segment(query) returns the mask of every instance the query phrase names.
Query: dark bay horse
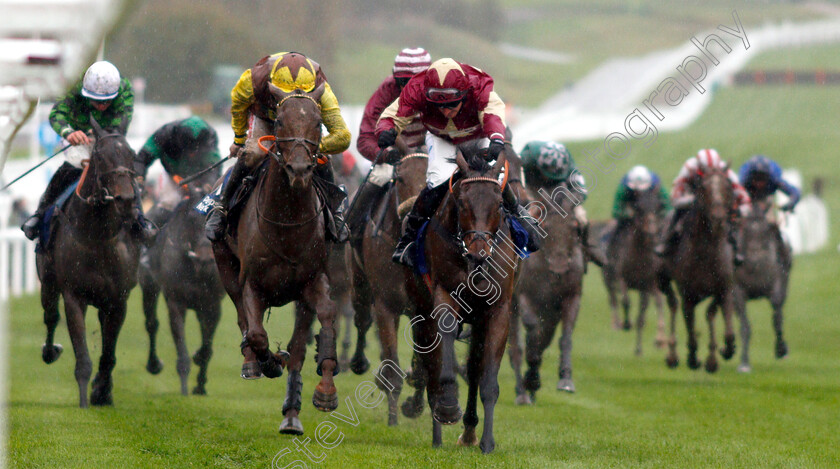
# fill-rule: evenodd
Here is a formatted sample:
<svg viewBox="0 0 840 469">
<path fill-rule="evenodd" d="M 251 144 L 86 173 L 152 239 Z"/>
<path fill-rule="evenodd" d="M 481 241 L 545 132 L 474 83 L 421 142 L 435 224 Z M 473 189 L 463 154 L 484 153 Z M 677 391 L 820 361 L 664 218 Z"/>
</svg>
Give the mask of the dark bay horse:
<svg viewBox="0 0 840 469">
<path fill-rule="evenodd" d="M 458 439 L 459 445 L 470 446 L 478 444 L 485 454 L 496 448 L 493 433 L 494 410 L 499 394 L 498 373 L 508 336 L 515 274 L 520 258 L 511 240 L 510 230 L 503 217 L 502 202 L 502 183 L 497 182 L 506 157 L 502 154 L 494 167 L 489 167 L 480 155 L 476 145 L 472 142 L 461 146 L 461 151 L 456 158 L 460 179 L 451 179 L 451 190 L 428 225 L 426 240 L 423 244 L 429 269 L 427 280 L 432 302 L 419 303 L 423 314 L 412 318 L 415 351 L 428 375 L 427 395 L 433 418 L 433 446 L 442 445 L 442 424 L 456 424 L 463 416 L 458 402 L 456 376 L 458 365 L 455 359 L 454 343 L 461 321 L 470 322 L 472 329 L 467 367 L 468 395 L 463 432 Z M 484 407 L 484 427 L 480 443 L 476 437 L 476 427 L 478 423 L 477 400 L 479 393 Z"/>
<path fill-rule="evenodd" d="M 750 372 L 749 347 L 751 330 L 746 308 L 747 300 L 766 298 L 770 301 L 773 311 L 773 325 L 776 337 L 775 350 L 776 359 L 787 356 L 788 348 L 783 336 L 783 313 L 782 309 L 786 299 L 791 265 L 785 265 L 779 254 L 780 249 L 788 249 L 788 246 L 779 246 L 782 242 L 778 226 L 767 219 L 767 212 L 773 208 L 766 200 L 753 200 L 750 215 L 742 220 L 741 232 L 745 261 L 735 269 L 734 307 L 738 314 L 741 325 L 740 329 L 743 348 L 738 372 Z"/>
<path fill-rule="evenodd" d="M 579 197 L 575 189 L 568 184 L 564 183 L 554 188 L 550 193 L 556 207 L 560 209 L 548 208 L 538 217 L 543 220 L 540 225 L 547 235 L 543 242 L 543 247 L 523 263 L 521 278 L 517 289 L 515 306 L 526 330 L 525 352 L 528 369 L 523 379 L 519 375 L 519 364 L 513 366 L 517 379 L 517 404 L 533 403 L 536 391 L 541 387 L 540 368 L 543 353 L 553 339 L 558 324 L 562 323 L 562 331 L 559 343 L 560 349 L 559 379 L 556 389 L 574 393 L 575 388 L 572 378 L 572 335 L 579 311 L 585 262 L 578 221 L 574 214 L 575 201 Z"/>
<path fill-rule="evenodd" d="M 185 336 L 185 323 L 187 308 L 195 311 L 201 330 L 202 344 L 191 359 L 199 368 L 197 383 L 192 392 L 199 395 L 206 395 L 207 369 L 212 353 L 213 337 L 221 316 L 221 302 L 224 292 L 214 258 L 210 241 L 204 235 L 204 216 L 193 210 L 196 201 L 201 200 L 211 188 L 210 183 L 203 187 L 198 183 L 190 185 L 188 194 L 174 210 L 168 222 L 164 225 L 155 242 L 144 255 L 147 260 L 142 263 L 138 273 L 143 296 L 143 306 L 146 319 L 146 328 L 150 338 L 150 347 L 147 369 L 152 375 L 161 372 L 162 365 L 156 353 L 157 305 L 159 295 L 162 290 L 169 312 L 169 322 L 178 357 L 176 367 L 181 383 L 181 394 L 187 395 L 187 384 L 190 371 L 190 361 Z"/>
<path fill-rule="evenodd" d="M 703 175 L 692 178 L 689 183 L 695 198 L 692 207 L 684 217 L 682 233 L 674 255 L 667 260 L 659 278 L 659 287 L 669 299 L 669 307 L 674 305 L 673 294 L 670 283 L 671 278 L 675 281 L 682 300 L 682 309 L 686 325 L 688 350 L 687 364 L 692 370 L 701 367 L 697 357 L 697 336 L 695 330 L 695 308 L 704 298 L 712 297 L 713 301 L 708 307 L 706 317 L 709 329 L 709 352 L 705 364 L 706 371 L 710 373 L 718 371 L 717 342 L 714 326 L 716 305 L 722 305 L 725 325 L 724 347 L 721 351 L 722 358 L 729 359 L 735 354 L 735 337 L 732 324 L 732 293 L 734 285 L 734 268 L 732 247 L 728 240 L 731 214 L 734 201 L 734 193 L 727 175 L 728 168 L 718 169 L 708 169 Z M 675 308 L 671 307 L 670 324 L 669 353 L 665 360 L 669 367 L 676 367 L 678 363 L 675 332 Z"/>
<path fill-rule="evenodd" d="M 270 89 L 277 102 L 272 146 L 269 150 L 268 165 L 234 225 L 236 231 L 221 242 L 212 243 L 224 287 L 236 306 L 239 326 L 242 333 L 243 377 L 255 378 L 261 375 L 272 378 L 281 376 L 287 354 L 270 352 L 268 335 L 262 324 L 266 308 L 296 302 L 294 332 L 289 343 L 288 384 L 283 409 L 284 419 L 279 429 L 283 433 L 303 434 L 303 427 L 298 418 L 301 406 L 302 379 L 300 374 L 310 329 L 316 316 L 321 325 L 316 348 L 317 371 L 322 377 L 314 392 L 313 405 L 321 411 L 332 411 L 339 405 L 333 375 L 338 372 L 336 350 L 336 305 L 330 298 L 330 287 L 327 273 L 328 249 L 325 238 L 324 203 L 318 195 L 313 179 L 321 133 L 321 119 L 319 100 L 324 90 L 323 84 L 308 94 L 300 91 L 285 93 L 271 84 Z"/>
<path fill-rule="evenodd" d="M 614 330 L 623 327 L 626 331 L 632 327 L 629 318 L 630 306 L 629 289 L 639 291 L 639 308 L 636 323 L 637 334 L 635 352 L 638 357 L 642 354 L 642 337 L 646 320 L 645 316 L 650 296 L 653 295 L 658 314 L 656 344 L 658 348 L 663 348 L 666 342 L 664 314 L 662 296 L 657 287 L 657 273 L 661 268 L 662 259 L 654 253 L 654 249 L 662 228 L 661 203 L 659 197 L 659 187 L 655 186 L 643 191 L 634 191 L 635 197 L 627 204 L 632 213 L 629 218 L 620 220 L 609 239 L 606 250 L 608 263 L 602 271 L 604 282 L 609 294 L 609 300 L 612 311 Z M 617 296 L 620 292 L 624 316 L 623 325 L 619 315 Z"/>
<path fill-rule="evenodd" d="M 54 333 L 59 319 L 58 304 L 60 295 L 64 300 L 66 319 L 76 359 L 75 376 L 78 386 L 80 407 L 88 407 L 87 388 L 92 370 L 86 338 L 85 313 L 89 305 L 96 307 L 101 328 L 102 353 L 90 398 L 91 405 L 112 405 L 112 371 L 116 363 L 115 350 L 118 336 L 126 315 L 126 304 L 130 291 L 137 282 L 137 268 L 140 245 L 128 232 L 134 218 L 135 194 L 132 171 L 135 154 L 122 134 L 103 130 L 92 118 L 95 140 L 90 159 L 74 193 L 63 208 L 56 213 L 52 227 L 51 245 L 37 253 L 38 274 L 42 283 L 41 297 L 47 334 L 41 357 L 48 364 L 58 359 L 62 350 L 61 346 L 54 343 Z"/>
<path fill-rule="evenodd" d="M 371 220 L 366 224 L 361 242 L 355 246 L 348 260 L 351 269 L 353 282 L 353 302 L 358 336 L 355 353 L 351 361 L 351 370 L 360 375 L 368 369 L 368 361 L 365 356 L 366 334 L 375 318 L 381 349 L 381 359 L 385 365 L 379 371 L 376 382 L 388 396 L 388 425 L 396 425 L 398 421 L 397 406 L 403 382 L 398 353 L 400 315 L 417 315 L 417 307 L 409 296 L 405 282 L 399 281 L 412 273 L 404 266 L 393 262 L 388 254 L 394 251 L 401 232 L 402 224 L 399 209 L 400 205 L 416 196 L 425 185 L 428 156 L 424 153 L 407 153 L 395 165 L 393 181 L 385 194 L 371 210 Z M 404 414 L 412 418 L 422 411 L 422 394 L 420 399 L 412 398 L 403 407 Z M 422 373 L 421 369 L 412 369 L 413 373 Z M 371 315 L 371 304 L 374 311 Z"/>
</svg>

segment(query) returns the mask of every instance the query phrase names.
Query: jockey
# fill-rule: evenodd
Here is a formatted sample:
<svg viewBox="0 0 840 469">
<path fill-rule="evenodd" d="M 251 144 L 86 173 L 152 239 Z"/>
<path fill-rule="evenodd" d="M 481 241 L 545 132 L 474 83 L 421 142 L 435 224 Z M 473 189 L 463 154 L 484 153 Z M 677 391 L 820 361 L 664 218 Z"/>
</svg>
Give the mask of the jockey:
<svg viewBox="0 0 840 469">
<path fill-rule="evenodd" d="M 739 171 L 739 178 L 752 200 L 761 200 L 770 199 L 778 189 L 788 196 L 790 200 L 783 206 L 779 208 L 783 211 L 793 211 L 801 196 L 799 189 L 783 179 L 781 169 L 777 163 L 763 155 L 756 155 L 742 165 Z M 781 236 L 781 232 L 778 228 L 778 221 L 774 215 L 771 222 L 777 227 L 775 231 L 779 248 L 778 253 L 781 263 L 787 267 L 791 266 L 791 255 L 790 248 L 786 240 Z"/>
<path fill-rule="evenodd" d="M 426 176 L 427 186 L 420 192 L 407 219 L 405 232 L 399 241 L 391 259 L 408 266 L 413 266 L 413 246 L 418 232 L 424 223 L 432 217 L 448 190 L 447 182 L 457 167 L 454 162 L 457 152 L 456 145 L 478 139 L 489 139 L 487 158 L 492 161 L 503 151 L 505 130 L 504 115 L 505 107 L 501 99 L 493 89 L 493 80 L 491 76 L 479 69 L 456 61 L 450 58 L 444 58 L 433 62 L 429 68 L 410 79 L 401 92 L 399 97 L 382 114 L 376 128 L 379 149 L 385 149 L 395 144 L 398 135 L 416 120 L 420 121 L 428 131 L 425 140 L 429 153 L 428 169 Z M 522 219 L 525 230 L 532 230 L 532 219 L 519 215 L 517 202 L 508 186 L 505 191 L 505 207 L 514 215 Z M 531 251 L 538 250 L 536 234 L 529 233 L 533 245 L 527 247 Z"/>
<path fill-rule="evenodd" d="M 385 109 L 400 96 L 401 91 L 412 76 L 428 69 L 431 63 L 430 54 L 423 48 L 405 48 L 395 58 L 392 75 L 386 78 L 375 91 L 365 106 L 357 140 L 357 149 L 365 158 L 372 162 L 376 161 L 380 151 L 375 133 L 377 121 Z M 386 185 L 393 175 L 393 164 L 403 155 L 393 149 L 389 149 L 372 168 L 368 183 L 363 186 L 356 198 L 354 211 L 348 215 L 347 223 L 352 233 L 356 233 L 366 219 L 374 202 L 383 192 Z M 415 121 L 403 130 L 401 136 L 409 149 L 424 146 L 426 130 L 421 122 Z"/>
<path fill-rule="evenodd" d="M 93 128 L 89 119 L 94 118 L 101 127 L 113 129 L 125 136 L 132 118 L 134 97 L 132 88 L 128 79 L 120 77 L 118 69 L 108 61 L 100 61 L 91 65 L 87 70 L 82 81 L 75 86 L 59 101 L 54 105 L 50 113 L 49 120 L 52 127 L 70 146 L 65 153 L 65 161 L 58 169 L 50 181 L 35 212 L 21 227 L 26 237 L 32 240 L 39 236 L 44 213 L 68 187 L 81 177 L 83 160 L 89 160 L 94 143 L 89 134 Z M 139 189 L 135 184 L 136 216 L 130 232 L 147 244 L 153 240 L 157 230 L 144 216 L 139 195 Z"/>
<path fill-rule="evenodd" d="M 318 63 L 297 52 L 282 52 L 261 58 L 254 67 L 245 71 L 231 92 L 231 110 L 234 141 L 230 148 L 230 155 L 238 158 L 222 191 L 219 201 L 209 215 L 206 224 L 206 236 L 213 241 L 222 239 L 226 230 L 228 203 L 247 174 L 261 164 L 267 156 L 258 146 L 258 138 L 272 133 L 276 104 L 267 84 L 271 83 L 285 92 L 300 90 L 309 93 L 322 84 L 326 87 L 320 99 L 321 119 L 328 132 L 321 141 L 317 152 L 328 155 L 341 153 L 349 147 L 351 136 L 341 115 L 337 99 Z M 314 174 L 331 183 L 335 181 L 330 165 L 318 164 Z M 336 226 L 344 227 L 342 209 L 336 209 L 333 214 Z M 347 237 L 347 232 L 344 228 L 335 241 L 343 242 Z M 254 117 L 249 135 L 249 117 Z"/>
<path fill-rule="evenodd" d="M 221 159 L 218 147 L 218 137 L 216 131 L 208 123 L 198 116 L 192 116 L 187 118 L 167 123 L 154 132 L 147 140 L 135 159 L 134 170 L 142 182 L 146 175 L 148 167 L 155 161 L 159 159 L 169 177 L 164 179 L 161 196 L 158 205 L 168 213 L 181 201 L 179 186 L 181 180 L 217 163 Z M 215 179 L 221 175 L 221 167 L 212 172 Z M 165 221 L 165 217 L 155 222 L 161 223 Z"/>
<path fill-rule="evenodd" d="M 637 194 L 650 190 L 658 191 L 660 202 L 660 211 L 665 212 L 671 209 L 669 196 L 665 189 L 662 185 L 659 176 L 651 171 L 646 166 L 638 165 L 632 168 L 622 179 L 615 195 L 614 204 L 612 214 L 613 218 L 620 222 L 632 218 L 632 214 L 628 205 L 635 198 Z"/>
<path fill-rule="evenodd" d="M 527 143 L 520 153 L 525 180 L 528 186 L 537 189 L 543 188 L 549 190 L 557 185 L 565 183 L 569 184 L 574 183 L 574 188 L 580 188 L 582 192 L 575 191 L 581 198 L 581 202 L 575 206 L 574 213 L 579 225 L 580 233 L 586 257 L 597 265 L 602 266 L 605 262 L 603 255 L 596 247 L 589 244 L 588 236 L 589 224 L 585 210 L 581 204 L 587 197 L 584 178 L 580 172 L 576 170 L 575 162 L 569 151 L 563 144 L 551 141 L 532 141 Z"/>
<path fill-rule="evenodd" d="M 702 149 L 694 156 L 685 162 L 674 182 L 671 195 L 672 202 L 675 209 L 663 238 L 663 242 L 658 245 L 654 251 L 661 256 L 670 257 L 673 253 L 677 246 L 681 232 L 681 220 L 683 215 L 688 212 L 694 201 L 694 195 L 690 193 L 689 181 L 702 173 L 703 170 L 711 168 L 727 169 L 727 176 L 730 182 L 734 193 L 737 210 L 733 210 L 734 217 L 749 211 L 750 198 L 746 191 L 740 184 L 736 175 L 720 157 L 717 151 L 713 149 Z M 728 240 L 732 245 L 734 253 L 734 261 L 737 266 L 743 263 L 743 255 L 740 250 L 734 228 L 729 231 Z"/>
</svg>

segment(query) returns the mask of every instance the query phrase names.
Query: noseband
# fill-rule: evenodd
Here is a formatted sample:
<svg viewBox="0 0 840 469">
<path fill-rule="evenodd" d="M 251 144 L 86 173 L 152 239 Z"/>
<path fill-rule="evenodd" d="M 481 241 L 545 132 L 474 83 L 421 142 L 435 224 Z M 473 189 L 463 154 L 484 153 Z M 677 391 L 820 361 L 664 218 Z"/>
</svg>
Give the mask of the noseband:
<svg viewBox="0 0 840 469">
<path fill-rule="evenodd" d="M 127 176 L 133 179 L 136 173 L 131 169 L 121 165 L 107 171 L 101 172 L 96 168 L 96 175 L 94 179 L 95 188 L 94 186 L 93 196 L 83 197 L 80 192 L 85 181 L 90 167 L 90 159 L 86 159 L 81 162 L 84 167 L 82 174 L 76 188 L 75 193 L 82 201 L 88 205 L 92 205 L 108 203 L 114 201 L 115 197 L 110 194 L 107 187 L 102 186 L 101 178 L 107 175 L 114 174 Z M 98 137 L 93 149 L 92 154 L 96 149 L 96 145 L 107 138 L 116 137 L 123 137 L 118 133 L 112 133 Z"/>
<path fill-rule="evenodd" d="M 273 151 L 277 142 L 289 142 L 293 143 L 290 150 L 299 145 L 304 147 L 310 160 L 319 164 L 324 164 L 328 163 L 328 159 L 320 155 L 317 151 L 320 143 L 303 137 L 289 137 L 279 138 L 274 135 L 266 135 L 258 139 L 258 145 L 260 149 L 264 151 L 282 165 L 287 163 L 287 161 L 282 153 Z M 282 99 L 277 106 L 278 109 L 288 100 L 292 98 L 303 98 L 312 101 L 320 112 L 321 106 L 315 99 L 308 95 L 304 94 L 291 94 Z M 273 141 L 272 145 L 268 147 L 263 146 L 263 141 Z M 274 132 L 276 135 L 277 125 L 277 119 L 274 122 Z"/>
<path fill-rule="evenodd" d="M 459 222 L 457 240 L 461 243 L 462 256 L 465 257 L 469 254 L 469 246 L 478 240 L 482 240 L 490 246 L 488 255 L 493 255 L 493 246 L 490 242 L 491 239 L 498 242 L 499 238 L 499 234 L 502 228 L 501 223 L 495 232 L 484 231 L 480 230 L 462 230 Z M 500 183 L 497 179 L 483 176 L 479 176 L 456 181 L 455 183 L 450 179 L 450 192 L 454 194 L 453 188 L 453 184 L 489 183 L 497 184 L 504 190 L 504 183 Z M 465 240 L 465 236 L 473 234 L 472 240 L 468 243 Z M 505 163 L 507 168 L 507 161 Z"/>
</svg>

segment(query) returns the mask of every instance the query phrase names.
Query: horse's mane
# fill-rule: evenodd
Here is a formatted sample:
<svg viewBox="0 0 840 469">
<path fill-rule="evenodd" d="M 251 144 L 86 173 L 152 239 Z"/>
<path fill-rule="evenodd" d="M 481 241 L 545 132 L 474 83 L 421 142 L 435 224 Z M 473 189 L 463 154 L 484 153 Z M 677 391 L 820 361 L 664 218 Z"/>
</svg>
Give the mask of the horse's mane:
<svg viewBox="0 0 840 469">
<path fill-rule="evenodd" d="M 485 159 L 482 154 L 484 149 L 479 148 L 479 140 L 473 140 L 457 145 L 458 150 L 461 152 L 471 170 L 481 173 L 488 172 L 491 168 L 490 164 Z"/>
</svg>

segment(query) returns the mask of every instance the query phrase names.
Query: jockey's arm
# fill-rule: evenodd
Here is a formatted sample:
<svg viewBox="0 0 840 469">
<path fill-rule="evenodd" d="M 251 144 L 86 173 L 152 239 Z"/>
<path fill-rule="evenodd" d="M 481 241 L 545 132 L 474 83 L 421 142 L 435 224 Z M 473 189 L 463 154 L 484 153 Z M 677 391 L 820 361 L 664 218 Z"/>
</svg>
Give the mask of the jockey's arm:
<svg viewBox="0 0 840 469">
<path fill-rule="evenodd" d="M 329 84 L 325 82 L 325 89 L 320 100 L 322 120 L 329 134 L 322 138 L 319 148 L 319 152 L 325 154 L 338 154 L 344 152 L 350 146 L 351 135 L 341 114 L 337 99 L 331 89 Z"/>
<path fill-rule="evenodd" d="M 623 183 L 618 186 L 614 199 L 614 203 L 612 213 L 613 218 L 618 219 L 626 218 L 625 207 L 627 203 L 629 196 L 629 190 Z"/>
<path fill-rule="evenodd" d="M 122 78 L 118 96 L 113 100 L 112 105 L 116 114 L 120 116 L 119 126 L 118 124 L 119 132 L 123 135 L 127 135 L 127 130 L 133 117 L 134 105 L 134 94 L 129 79 Z"/>
<path fill-rule="evenodd" d="M 248 125 L 249 109 L 255 101 L 251 76 L 251 68 L 243 73 L 235 86 L 231 89 L 231 124 L 234 135 L 234 144 L 240 146 L 244 144 L 247 137 Z"/>
<path fill-rule="evenodd" d="M 782 208 L 785 210 L 791 210 L 797 205 L 800 200 L 801 196 L 800 190 L 782 178 L 779 178 L 777 185 L 779 190 L 780 190 L 789 197 L 789 202 Z"/>
<path fill-rule="evenodd" d="M 660 202 L 660 207 L 662 212 L 666 212 L 671 210 L 670 198 L 666 189 L 660 184 L 658 189 Z"/>
</svg>

